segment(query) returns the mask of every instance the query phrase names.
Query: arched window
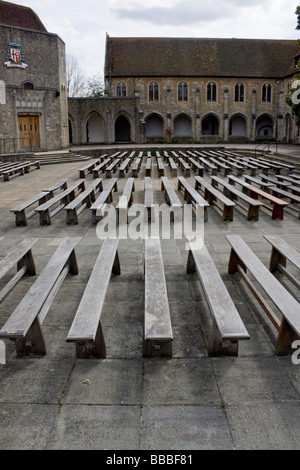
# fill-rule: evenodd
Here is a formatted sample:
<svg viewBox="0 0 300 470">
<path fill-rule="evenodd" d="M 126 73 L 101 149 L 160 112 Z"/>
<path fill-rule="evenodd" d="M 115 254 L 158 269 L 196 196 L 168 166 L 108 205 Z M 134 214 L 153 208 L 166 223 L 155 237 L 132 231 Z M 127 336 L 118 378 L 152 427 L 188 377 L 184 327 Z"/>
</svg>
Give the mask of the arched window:
<svg viewBox="0 0 300 470">
<path fill-rule="evenodd" d="M 216 102 L 217 90 L 216 83 L 212 82 L 210 82 L 207 86 L 207 101 L 210 102 Z"/>
<path fill-rule="evenodd" d="M 237 82 L 235 86 L 235 102 L 244 102 L 244 84 L 240 82 Z"/>
<path fill-rule="evenodd" d="M 35 89 L 34 88 L 34 87 L 33 83 L 29 82 L 25 82 L 23 83 L 24 89 L 31 90 Z"/>
<path fill-rule="evenodd" d="M 271 102 L 272 88 L 270 84 L 266 83 L 265 83 L 262 88 L 262 102 L 266 102 L 270 103 Z"/>
<path fill-rule="evenodd" d="M 159 87 L 157 82 L 151 82 L 149 85 L 149 101 L 159 101 Z"/>
<path fill-rule="evenodd" d="M 127 93 L 126 86 L 126 84 L 122 82 L 120 83 L 118 83 L 116 89 L 116 93 L 117 97 L 126 97 Z"/>
<path fill-rule="evenodd" d="M 180 82 L 178 86 L 178 101 L 182 101 L 187 102 L 188 100 L 188 86 L 186 82 Z"/>
</svg>

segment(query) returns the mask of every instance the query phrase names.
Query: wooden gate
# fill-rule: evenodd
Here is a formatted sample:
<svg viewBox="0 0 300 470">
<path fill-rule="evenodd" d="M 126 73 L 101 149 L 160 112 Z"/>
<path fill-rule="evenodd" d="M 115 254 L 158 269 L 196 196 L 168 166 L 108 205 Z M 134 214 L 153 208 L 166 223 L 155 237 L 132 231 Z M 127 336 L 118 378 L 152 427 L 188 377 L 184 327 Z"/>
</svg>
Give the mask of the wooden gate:
<svg viewBox="0 0 300 470">
<path fill-rule="evenodd" d="M 18 117 L 19 130 L 20 144 L 20 148 L 30 148 L 35 149 L 40 148 L 40 143 L 39 120 L 39 116 L 33 115 L 23 115 Z"/>
</svg>

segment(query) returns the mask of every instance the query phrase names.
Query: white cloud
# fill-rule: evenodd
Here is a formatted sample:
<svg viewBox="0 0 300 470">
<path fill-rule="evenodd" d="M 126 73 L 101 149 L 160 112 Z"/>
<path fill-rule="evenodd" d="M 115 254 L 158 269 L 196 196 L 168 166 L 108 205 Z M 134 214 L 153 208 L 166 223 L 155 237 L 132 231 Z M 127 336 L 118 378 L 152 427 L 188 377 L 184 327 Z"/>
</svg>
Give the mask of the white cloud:
<svg viewBox="0 0 300 470">
<path fill-rule="evenodd" d="M 231 37 L 285 39 L 295 39 L 300 37 L 300 32 L 295 30 L 297 19 L 295 13 L 298 2 L 291 4 L 291 0 L 237 0 L 147 0 L 144 5 L 138 0 L 127 0 L 123 3 L 118 0 L 85 0 L 84 2 L 76 0 L 13 0 L 17 3 L 31 7 L 39 16 L 48 31 L 59 35 L 66 44 L 67 53 L 74 55 L 86 76 L 90 77 L 99 72 L 103 73 L 105 48 L 106 32 L 111 36 L 125 37 L 129 36 L 202 37 Z"/>
</svg>

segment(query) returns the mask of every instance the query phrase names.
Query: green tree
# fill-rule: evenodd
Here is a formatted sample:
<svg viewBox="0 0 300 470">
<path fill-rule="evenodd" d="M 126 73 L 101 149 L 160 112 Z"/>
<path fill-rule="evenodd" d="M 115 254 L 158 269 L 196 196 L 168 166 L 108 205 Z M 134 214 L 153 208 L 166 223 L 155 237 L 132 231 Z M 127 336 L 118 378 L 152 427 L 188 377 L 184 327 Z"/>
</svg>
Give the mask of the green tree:
<svg viewBox="0 0 300 470">
<path fill-rule="evenodd" d="M 291 108 L 292 115 L 294 116 L 296 125 L 300 127 L 300 72 L 294 75 L 294 79 L 288 91 L 285 96 L 285 101 Z M 296 29 L 300 31 L 300 5 L 298 5 L 296 9 L 295 13 L 297 17 L 297 24 Z M 300 40 L 298 40 L 299 45 L 300 47 Z"/>
</svg>

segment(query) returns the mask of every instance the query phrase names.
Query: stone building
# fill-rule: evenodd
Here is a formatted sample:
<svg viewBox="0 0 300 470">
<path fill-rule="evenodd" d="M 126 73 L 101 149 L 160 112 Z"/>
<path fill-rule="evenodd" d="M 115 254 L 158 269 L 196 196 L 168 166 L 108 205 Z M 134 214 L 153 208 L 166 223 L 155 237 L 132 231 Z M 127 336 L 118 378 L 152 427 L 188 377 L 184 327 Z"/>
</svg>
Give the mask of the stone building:
<svg viewBox="0 0 300 470">
<path fill-rule="evenodd" d="M 251 142 L 260 139 L 276 139 L 281 142 L 299 142 L 299 130 L 285 101 L 285 95 L 296 71 L 300 55 L 298 42 L 289 40 L 158 38 L 115 38 L 107 35 L 104 72 L 105 78 L 105 96 L 101 98 L 67 98 L 66 83 L 65 44 L 56 34 L 49 33 L 35 13 L 29 8 L 0 0 L 0 48 L 2 56 L 0 63 L 0 153 L 30 149 L 37 150 L 54 150 L 67 147 L 71 144 L 110 144 L 124 142 L 141 144 L 148 142 L 190 142 L 195 143 L 240 141 Z"/>
<path fill-rule="evenodd" d="M 58 149 L 69 146 L 68 123 L 68 108 L 66 88 L 65 49 L 65 43 L 55 34 L 49 33 L 35 13 L 29 8 L 0 0 L 0 49 L 1 53 L 0 70 L 0 153 L 31 149 L 35 150 Z"/>
<path fill-rule="evenodd" d="M 105 79 L 106 95 L 103 99 L 85 100 L 69 100 L 70 126 L 74 143 L 153 142 L 211 142 L 254 141 L 260 139 L 276 139 L 283 142 L 293 142 L 299 139 L 299 132 L 292 119 L 290 107 L 285 104 L 285 95 L 295 73 L 300 52 L 297 41 L 288 40 L 223 39 L 141 38 L 112 38 L 107 35 L 105 63 Z"/>
</svg>

